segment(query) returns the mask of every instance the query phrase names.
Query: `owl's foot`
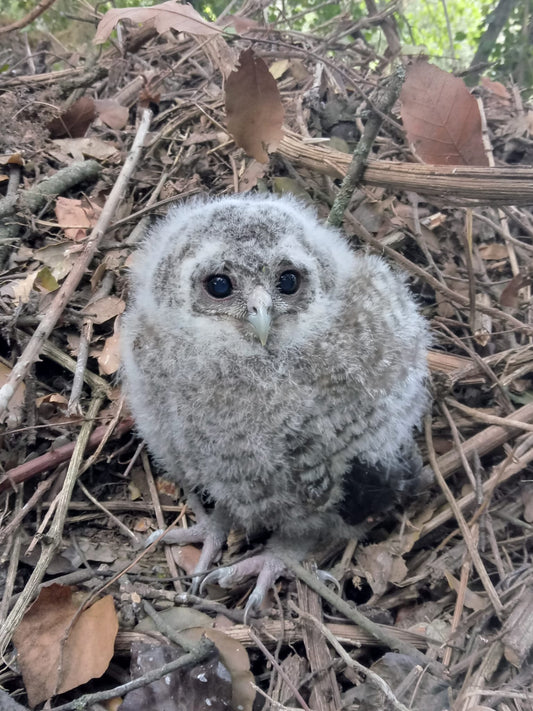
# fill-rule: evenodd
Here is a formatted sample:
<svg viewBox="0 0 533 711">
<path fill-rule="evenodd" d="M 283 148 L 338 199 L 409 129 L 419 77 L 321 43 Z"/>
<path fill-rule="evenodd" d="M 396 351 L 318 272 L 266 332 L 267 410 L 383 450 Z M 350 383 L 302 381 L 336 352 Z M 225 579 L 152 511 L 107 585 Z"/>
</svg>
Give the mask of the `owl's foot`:
<svg viewBox="0 0 533 711">
<path fill-rule="evenodd" d="M 216 515 L 216 511 L 211 515 L 207 514 L 199 500 L 195 495 L 189 495 L 187 502 L 189 507 L 194 511 L 197 523 L 189 528 L 173 528 L 164 536 L 163 543 L 170 545 L 174 544 L 181 545 L 203 543 L 200 557 L 193 573 L 191 592 L 196 593 L 201 580 L 201 575 L 211 568 L 219 555 L 227 538 L 228 529 L 227 524 Z M 163 533 L 163 529 L 158 529 L 147 538 L 145 546 L 149 545 Z"/>
<path fill-rule="evenodd" d="M 257 576 L 257 582 L 247 602 L 245 609 L 245 618 L 251 613 L 259 609 L 266 595 L 280 576 L 287 573 L 287 569 L 284 563 L 272 552 L 264 552 L 238 562 L 232 565 L 216 569 L 209 573 L 203 580 L 200 587 L 200 593 L 208 583 L 215 583 L 226 589 L 250 576 Z"/>
</svg>

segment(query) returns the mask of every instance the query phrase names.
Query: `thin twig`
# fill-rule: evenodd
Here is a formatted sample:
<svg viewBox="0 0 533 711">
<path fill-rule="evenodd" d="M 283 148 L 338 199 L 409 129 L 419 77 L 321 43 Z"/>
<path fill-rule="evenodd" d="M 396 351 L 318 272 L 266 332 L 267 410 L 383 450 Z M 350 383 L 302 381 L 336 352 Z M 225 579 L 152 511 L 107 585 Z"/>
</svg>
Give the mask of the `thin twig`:
<svg viewBox="0 0 533 711">
<path fill-rule="evenodd" d="M 311 711 L 309 707 L 290 678 L 285 672 L 284 670 L 255 633 L 252 628 L 249 630 L 250 637 L 271 663 L 278 673 L 289 687 L 304 711 Z"/>
<path fill-rule="evenodd" d="M 451 508 L 459 526 L 472 560 L 474 566 L 480 578 L 484 588 L 497 614 L 500 616 L 503 610 L 503 606 L 482 561 L 469 528 L 454 497 L 445 480 L 439 468 L 433 444 L 430 417 L 426 417 L 425 426 L 426 441 L 430 463 L 435 473 L 435 477 L 445 496 Z"/>
<path fill-rule="evenodd" d="M 345 212 L 349 204 L 353 194 L 363 175 L 368 157 L 383 121 L 383 115 L 388 113 L 398 98 L 405 75 L 405 71 L 402 65 L 399 65 L 385 87 L 377 90 L 370 116 L 365 125 L 364 131 L 353 154 L 352 159 L 330 212 L 328 219 L 328 224 L 338 227 L 342 224 Z"/>
<path fill-rule="evenodd" d="M 80 400 L 83 387 L 85 371 L 89 354 L 89 348 L 92 337 L 93 329 L 93 321 L 90 319 L 86 319 L 82 327 L 79 344 L 78 354 L 72 387 L 67 408 L 67 415 L 70 416 L 74 414 L 82 414 L 82 410 L 80 404 Z"/>
<path fill-rule="evenodd" d="M 326 626 L 318 620 L 312 615 L 301 610 L 291 602 L 291 606 L 302 618 L 311 622 L 327 640 L 347 665 L 365 676 L 385 696 L 385 700 L 391 704 L 398 711 L 410 711 L 407 707 L 398 700 L 387 683 L 375 672 L 361 664 L 347 653 L 340 643 Z"/>
<path fill-rule="evenodd" d="M 487 424 L 513 428 L 529 432 L 533 432 L 533 425 L 526 422 L 521 422 L 514 419 L 510 416 L 507 418 L 494 415 L 469 407 L 451 398 L 446 398 L 446 402 L 451 406 L 457 409 L 476 420 L 487 423 Z"/>
</svg>

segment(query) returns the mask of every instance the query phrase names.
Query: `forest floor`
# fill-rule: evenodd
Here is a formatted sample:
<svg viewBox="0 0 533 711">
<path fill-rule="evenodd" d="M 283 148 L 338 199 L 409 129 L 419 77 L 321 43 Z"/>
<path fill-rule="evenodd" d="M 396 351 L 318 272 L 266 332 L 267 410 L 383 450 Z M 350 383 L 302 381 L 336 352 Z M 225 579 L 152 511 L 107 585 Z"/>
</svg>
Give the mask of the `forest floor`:
<svg viewBox="0 0 533 711">
<path fill-rule="evenodd" d="M 434 400 L 431 421 L 420 436 L 427 485 L 407 511 L 376 520 L 367 538 L 327 553 L 318 563 L 339 581 L 339 589 L 304 583 L 305 571 L 280 580 L 258 619 L 244 619 L 243 609 L 254 581 L 226 590 L 210 585 L 201 598 L 187 593 L 198 551 L 194 546 L 142 549 L 147 534 L 176 520 L 187 526 L 193 520 L 179 489 L 165 481 L 136 436 L 118 389 L 118 322 L 127 302 L 127 272 L 130 256 L 152 216 L 164 213 L 170 204 L 198 194 L 222 195 L 251 189 L 298 194 L 326 219 L 369 112 L 369 93 L 390 71 L 396 36 L 389 16 L 366 18 L 382 26 L 389 45 L 379 55 L 364 39 L 357 24 L 340 15 L 321 37 L 266 27 L 248 17 L 233 21 L 234 34 L 204 36 L 125 25 L 118 41 L 98 50 L 89 45 L 74 55 L 52 37 L 44 40 L 29 61 L 19 31 L 0 35 L 0 63 L 12 68 L 0 76 L 0 382 L 5 383 L 18 366 L 23 380 L 10 400 L 0 453 L 1 629 L 5 665 L 0 672 L 0 686 L 22 705 L 36 705 L 59 691 L 53 703 L 67 709 L 83 693 L 103 692 L 136 677 L 188 653 L 193 659 L 163 680 L 128 693 L 122 709 L 308 708 L 317 711 L 348 709 L 517 710 L 533 709 L 533 347 L 532 272 L 533 216 L 526 200 L 460 187 L 439 190 L 430 177 L 408 190 L 385 170 L 366 173 L 353 196 L 342 228 L 355 247 L 380 253 L 404 270 L 434 333 L 430 362 Z M 241 51 L 252 45 L 276 79 L 285 113 L 283 139 L 265 164 L 245 155 L 227 131 L 223 86 Z M 520 88 L 484 81 L 474 90 L 484 118 L 486 145 L 496 167 L 518 170 L 533 164 L 533 112 L 521 101 Z M 394 161 L 418 169 L 395 106 L 373 144 L 371 160 Z M 156 108 L 142 151 L 102 235 L 96 234 L 109 197 L 150 107 Z M 69 632 L 89 594 L 106 608 L 76 636 Z M 227 563 L 251 549 L 241 534 L 233 531 L 221 563 Z M 217 649 L 204 659 L 195 643 L 205 632 Z M 350 613 L 355 607 L 371 621 L 365 630 Z M 17 659 L 9 643 L 16 626 Z M 52 188 L 41 189 L 51 175 L 57 178 Z M 39 601 L 21 618 L 40 589 Z M 176 632 L 184 650 L 171 645 Z M 81 174 L 75 164 L 86 158 Z"/>
</svg>

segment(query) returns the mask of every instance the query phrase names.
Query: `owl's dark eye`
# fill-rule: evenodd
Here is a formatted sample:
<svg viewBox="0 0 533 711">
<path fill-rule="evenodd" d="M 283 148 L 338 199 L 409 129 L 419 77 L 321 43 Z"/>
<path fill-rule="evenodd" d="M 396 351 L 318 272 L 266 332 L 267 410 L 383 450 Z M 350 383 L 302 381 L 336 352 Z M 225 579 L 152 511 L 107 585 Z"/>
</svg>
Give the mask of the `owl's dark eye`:
<svg viewBox="0 0 533 711">
<path fill-rule="evenodd" d="M 228 297 L 233 292 L 233 286 L 229 277 L 225 275 L 217 274 L 208 277 L 205 282 L 206 291 L 213 297 L 219 299 Z"/>
<path fill-rule="evenodd" d="M 289 270 L 282 273 L 279 278 L 277 286 L 278 290 L 283 294 L 290 295 L 296 293 L 300 285 L 300 275 L 295 271 Z"/>
</svg>

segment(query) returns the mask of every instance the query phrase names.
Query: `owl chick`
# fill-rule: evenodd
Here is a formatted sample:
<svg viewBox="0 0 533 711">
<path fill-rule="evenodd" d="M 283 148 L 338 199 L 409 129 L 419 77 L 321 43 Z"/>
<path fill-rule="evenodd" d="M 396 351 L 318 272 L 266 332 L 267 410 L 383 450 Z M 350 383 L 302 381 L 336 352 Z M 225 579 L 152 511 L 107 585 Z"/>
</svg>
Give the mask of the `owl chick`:
<svg viewBox="0 0 533 711">
<path fill-rule="evenodd" d="M 167 543 L 204 543 L 197 572 L 208 570 L 218 555 L 232 526 L 250 534 L 261 531 L 271 533 L 265 552 L 210 574 L 223 587 L 250 575 L 259 576 L 248 607 L 256 607 L 285 568 L 278 554 L 288 551 L 299 559 L 331 540 L 360 534 L 359 525 L 372 513 L 388 508 L 415 489 L 422 462 L 412 436 L 428 404 L 426 389 L 428 330 L 403 280 L 378 257 L 354 253 L 336 230 L 320 225 L 312 211 L 293 199 L 249 195 L 194 202 L 174 209 L 151 230 L 134 263 L 131 300 L 122 327 L 123 384 L 138 429 L 156 460 L 184 489 L 197 514 L 197 525 L 171 532 Z M 215 503 L 209 515 L 199 505 L 200 495 Z"/>
</svg>

